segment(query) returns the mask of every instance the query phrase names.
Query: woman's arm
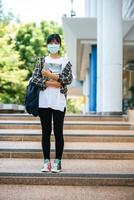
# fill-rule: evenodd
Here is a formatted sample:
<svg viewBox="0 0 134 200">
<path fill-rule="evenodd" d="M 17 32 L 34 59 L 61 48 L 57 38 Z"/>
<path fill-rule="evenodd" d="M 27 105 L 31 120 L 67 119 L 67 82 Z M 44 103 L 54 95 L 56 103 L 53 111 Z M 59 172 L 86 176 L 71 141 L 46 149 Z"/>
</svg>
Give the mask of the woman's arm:
<svg viewBox="0 0 134 200">
<path fill-rule="evenodd" d="M 63 86 L 58 82 L 53 80 L 48 80 L 50 81 L 46 81 L 45 85 L 47 86 L 45 87 L 52 87 L 59 88 Z"/>
<path fill-rule="evenodd" d="M 45 78 L 46 77 L 42 77 L 41 70 L 41 58 L 38 58 L 37 65 L 36 63 L 35 69 L 33 73 L 31 81 L 35 83 L 37 86 L 43 90 L 47 87 L 46 86 L 45 84 L 48 79 L 47 77 Z"/>
<path fill-rule="evenodd" d="M 62 73 L 58 75 L 53 73 L 48 70 L 43 70 L 42 72 L 42 76 L 44 76 L 50 78 L 59 82 L 63 85 L 66 85 L 71 84 L 73 78 L 72 71 L 71 67 L 72 67 L 71 63 L 69 62 L 68 62 L 65 67 L 62 71 Z"/>
<path fill-rule="evenodd" d="M 72 70 L 72 66 L 70 62 L 68 62 L 62 71 L 61 75 L 60 73 L 59 75 L 58 82 L 59 82 L 63 85 L 67 85 L 71 84 L 71 83 L 73 79 Z"/>
</svg>

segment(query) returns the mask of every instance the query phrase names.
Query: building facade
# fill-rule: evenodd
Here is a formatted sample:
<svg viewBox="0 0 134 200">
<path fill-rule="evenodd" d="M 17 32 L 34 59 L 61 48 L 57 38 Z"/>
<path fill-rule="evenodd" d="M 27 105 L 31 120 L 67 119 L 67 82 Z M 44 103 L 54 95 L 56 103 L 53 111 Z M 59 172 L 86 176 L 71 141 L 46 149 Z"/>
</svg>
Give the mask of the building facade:
<svg viewBox="0 0 134 200">
<path fill-rule="evenodd" d="M 130 94 L 128 88 L 134 84 L 134 0 L 85 0 L 85 17 L 79 17 L 78 16 L 72 17 L 64 17 L 62 18 L 64 34 L 65 41 L 67 49 L 67 54 L 73 65 L 73 72 L 75 76 L 75 79 L 72 86 L 76 91 L 81 89 L 81 93 L 85 99 L 83 111 L 85 113 L 98 113 L 106 115 L 109 114 L 122 114 L 124 107 L 123 102 L 129 98 Z"/>
</svg>

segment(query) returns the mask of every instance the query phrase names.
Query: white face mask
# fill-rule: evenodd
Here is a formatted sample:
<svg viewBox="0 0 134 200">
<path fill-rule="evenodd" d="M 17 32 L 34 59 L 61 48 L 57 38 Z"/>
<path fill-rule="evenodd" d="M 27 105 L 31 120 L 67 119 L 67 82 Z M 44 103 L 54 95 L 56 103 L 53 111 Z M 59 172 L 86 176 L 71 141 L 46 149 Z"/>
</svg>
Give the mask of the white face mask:
<svg viewBox="0 0 134 200">
<path fill-rule="evenodd" d="M 48 44 L 47 47 L 48 51 L 52 54 L 58 53 L 58 52 L 60 48 L 60 44 Z"/>
</svg>

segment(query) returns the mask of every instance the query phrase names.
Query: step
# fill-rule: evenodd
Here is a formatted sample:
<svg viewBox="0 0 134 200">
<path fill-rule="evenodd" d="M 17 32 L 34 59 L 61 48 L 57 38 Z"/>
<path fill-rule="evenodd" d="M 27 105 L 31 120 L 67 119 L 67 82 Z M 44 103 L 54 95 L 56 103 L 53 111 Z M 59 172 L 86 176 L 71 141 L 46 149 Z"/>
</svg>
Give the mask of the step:
<svg viewBox="0 0 134 200">
<path fill-rule="evenodd" d="M 68 159 L 121 159 L 119 160 L 124 159 L 130 160 L 128 159 L 134 159 L 134 143 L 118 143 L 94 142 L 66 142 L 64 146 L 64 149 L 63 158 Z M 41 158 L 43 157 L 42 152 L 41 142 L 18 142 L 0 141 L 0 158 Z M 51 141 L 51 155 L 53 159 L 55 155 L 55 143 Z"/>
<path fill-rule="evenodd" d="M 108 121 L 106 122 L 100 121 L 96 122 L 94 121 L 90 122 L 84 121 L 65 121 L 64 125 L 64 129 L 67 130 L 67 129 L 70 130 L 130 130 L 131 128 L 131 124 L 128 122 L 112 122 Z M 10 120 L 6 121 L 4 120 L 0 120 L 0 129 L 41 129 L 40 121 L 22 121 L 18 120 L 14 121 Z M 133 126 L 132 127 L 133 129 Z"/>
<path fill-rule="evenodd" d="M 114 115 L 110 116 L 105 116 L 94 114 L 66 114 L 65 116 L 65 120 L 74 121 L 128 121 L 128 119 L 127 115 L 117 116 L 118 115 L 112 116 Z M 39 117 L 33 117 L 33 116 L 26 113 L 22 114 L 0 114 L 0 120 L 28 120 L 28 121 L 30 120 L 35 121 L 39 120 Z"/>
<path fill-rule="evenodd" d="M 93 186 L 97 185 L 102 186 L 134 186 L 134 161 L 132 160 L 83 160 L 62 160 L 62 167 L 63 171 L 57 174 L 51 173 L 45 173 L 39 172 L 43 164 L 43 160 L 37 159 L 0 159 L 0 184 L 10 184 L 41 185 L 57 185 L 89 186 Z"/>
<path fill-rule="evenodd" d="M 134 131 L 131 130 L 125 131 L 101 130 L 96 131 L 94 130 L 64 130 L 64 138 L 65 142 L 134 142 Z M 41 134 L 42 136 L 41 130 L 35 130 L 11 129 L 0 129 L 0 141 L 41 141 Z M 54 135 L 52 132 L 52 135 L 51 140 L 54 141 Z"/>
<path fill-rule="evenodd" d="M 25 111 L 25 106 L 24 105 L 12 104 L 5 104 L 0 102 L 0 113 L 4 113 L 2 114 L 9 113 L 24 113 Z"/>
<path fill-rule="evenodd" d="M 38 200 L 36 199 L 45 200 L 76 200 L 126 200 L 133 200 L 134 194 L 134 190 L 133 186 L 117 186 L 119 187 L 111 186 L 68 186 L 62 185 L 58 186 L 54 185 L 17 185 L 19 184 L 12 185 L 2 184 L 0 185 L 1 191 L 1 199 L 4 200 Z"/>
</svg>

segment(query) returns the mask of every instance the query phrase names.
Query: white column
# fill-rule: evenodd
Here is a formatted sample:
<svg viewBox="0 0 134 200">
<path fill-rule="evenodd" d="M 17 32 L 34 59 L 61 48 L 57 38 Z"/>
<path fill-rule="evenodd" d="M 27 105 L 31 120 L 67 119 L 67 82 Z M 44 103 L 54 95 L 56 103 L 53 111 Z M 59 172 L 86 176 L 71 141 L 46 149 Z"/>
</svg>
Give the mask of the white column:
<svg viewBox="0 0 134 200">
<path fill-rule="evenodd" d="M 102 6 L 103 0 L 98 0 L 97 3 L 97 108 L 97 112 L 101 112 L 101 104 L 102 104 L 101 102 L 102 98 L 101 100 L 102 94 L 102 85 L 101 87 L 102 79 L 102 73 L 101 75 L 102 69 L 102 44 L 103 46 L 102 41 L 102 28 L 103 24 L 102 17 L 103 13 L 102 12 Z"/>
<path fill-rule="evenodd" d="M 97 17 L 97 0 L 85 0 L 85 17 Z"/>
<path fill-rule="evenodd" d="M 97 43 L 98 47 L 97 64 L 97 112 L 105 113 L 106 112 L 110 113 L 114 112 L 118 112 L 117 113 L 122 111 L 122 0 L 98 0 L 97 21 Z"/>
</svg>

